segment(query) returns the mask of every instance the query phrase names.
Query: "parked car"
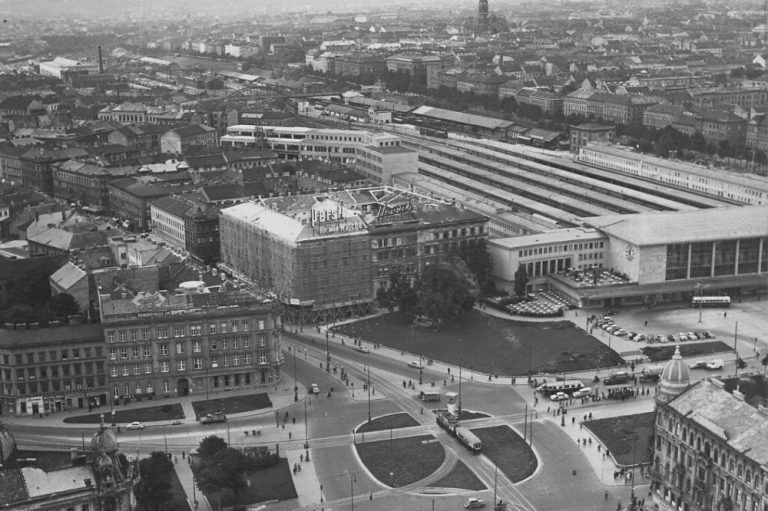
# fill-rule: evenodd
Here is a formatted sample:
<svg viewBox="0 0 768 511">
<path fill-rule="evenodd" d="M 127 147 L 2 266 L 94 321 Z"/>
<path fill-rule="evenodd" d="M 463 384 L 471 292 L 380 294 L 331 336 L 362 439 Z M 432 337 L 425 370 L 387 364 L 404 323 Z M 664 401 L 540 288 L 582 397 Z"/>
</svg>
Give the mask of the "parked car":
<svg viewBox="0 0 768 511">
<path fill-rule="evenodd" d="M 688 339 L 687 335 L 683 332 L 679 332 L 677 335 L 677 339 L 681 342 L 689 340 Z"/>
<path fill-rule="evenodd" d="M 706 363 L 706 369 L 711 370 L 718 370 L 723 368 L 724 364 L 723 360 L 721 359 L 714 359 Z"/>
<path fill-rule="evenodd" d="M 128 430 L 142 430 L 146 427 L 140 422 L 136 421 L 127 425 L 126 428 Z"/>
<path fill-rule="evenodd" d="M 707 339 L 711 339 L 715 338 L 715 335 L 708 331 L 704 331 L 704 334 Z"/>
<path fill-rule="evenodd" d="M 694 332 L 690 331 L 688 332 L 686 332 L 686 334 L 689 340 L 697 340 L 698 338 L 696 334 Z"/>
<path fill-rule="evenodd" d="M 620 328 L 615 331 L 614 332 L 615 335 L 622 337 L 627 335 L 627 331 L 625 329 L 621 328 Z"/>
<path fill-rule="evenodd" d="M 576 398 L 586 397 L 592 393 L 592 388 L 590 387 L 583 387 L 573 393 L 573 397 Z"/>
<path fill-rule="evenodd" d="M 204 416 L 200 419 L 201 424 L 211 424 L 223 422 L 226 422 L 227 418 L 223 412 L 219 411 L 217 412 L 209 413 Z"/>
<path fill-rule="evenodd" d="M 310 387 L 310 393 L 315 394 L 319 394 L 320 392 L 320 390 L 318 384 L 314 383 L 312 383 Z"/>
<path fill-rule="evenodd" d="M 689 368 L 692 369 L 697 369 L 704 368 L 706 367 L 708 362 L 704 360 L 699 360 L 689 364 Z"/>
<path fill-rule="evenodd" d="M 467 499 L 465 503 L 464 504 L 464 508 L 469 509 L 473 509 L 485 507 L 485 501 L 477 498 L 472 497 L 468 499 Z"/>
<path fill-rule="evenodd" d="M 407 365 L 412 368 L 420 369 L 423 367 L 419 362 L 415 361 L 409 361 Z"/>
<path fill-rule="evenodd" d="M 656 372 L 647 372 L 649 373 L 644 373 L 640 375 L 639 380 L 642 383 L 654 383 L 659 381 L 660 377 L 660 373 Z"/>
<path fill-rule="evenodd" d="M 358 351 L 364 353 L 368 353 L 371 351 L 366 346 L 358 345 L 354 348 Z"/>
<path fill-rule="evenodd" d="M 567 400 L 569 399 L 569 395 L 563 392 L 558 392 L 556 393 L 551 395 L 550 398 L 553 401 L 560 401 Z"/>
</svg>

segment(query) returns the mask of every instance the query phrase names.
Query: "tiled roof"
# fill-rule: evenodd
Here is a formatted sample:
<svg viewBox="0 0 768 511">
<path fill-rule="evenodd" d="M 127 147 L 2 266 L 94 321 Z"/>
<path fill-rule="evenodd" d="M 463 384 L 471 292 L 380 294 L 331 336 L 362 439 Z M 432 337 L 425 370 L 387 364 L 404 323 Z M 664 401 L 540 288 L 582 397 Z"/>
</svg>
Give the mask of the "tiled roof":
<svg viewBox="0 0 768 511">
<path fill-rule="evenodd" d="M 68 262 L 54 273 L 50 278 L 51 282 L 55 283 L 60 287 L 65 290 L 69 289 L 84 278 L 87 277 L 87 273 L 75 265 L 70 262 Z"/>
<path fill-rule="evenodd" d="M 45 472 L 40 469 L 32 467 L 25 467 L 20 469 L 26 485 L 27 491 L 30 497 L 37 497 L 87 488 L 86 479 L 93 481 L 94 476 L 90 468 L 85 466 L 74 466 L 69 468 L 50 472 Z"/>
</svg>

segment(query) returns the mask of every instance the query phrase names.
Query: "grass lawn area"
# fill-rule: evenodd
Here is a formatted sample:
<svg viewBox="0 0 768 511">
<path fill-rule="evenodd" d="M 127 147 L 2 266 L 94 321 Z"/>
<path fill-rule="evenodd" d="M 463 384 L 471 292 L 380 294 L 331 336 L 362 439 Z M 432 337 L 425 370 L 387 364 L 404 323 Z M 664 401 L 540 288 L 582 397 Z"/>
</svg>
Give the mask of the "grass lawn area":
<svg viewBox="0 0 768 511">
<path fill-rule="evenodd" d="M 682 357 L 690 357 L 715 353 L 722 352 L 732 351 L 733 347 L 721 341 L 706 342 L 689 344 L 679 344 Z M 675 350 L 675 344 L 664 346 L 648 346 L 640 349 L 644 355 L 648 356 L 652 362 L 671 360 Z"/>
<path fill-rule="evenodd" d="M 228 397 L 197 401 L 192 402 L 193 407 L 197 416 L 203 416 L 210 412 L 220 411 L 226 414 L 243 412 L 261 409 L 271 407 L 272 405 L 267 393 L 258 393 L 256 394 L 232 396 Z"/>
<path fill-rule="evenodd" d="M 118 424 L 122 424 L 137 421 L 144 423 L 156 421 L 164 421 L 184 418 L 183 410 L 181 405 L 176 403 L 170 404 L 123 410 L 115 410 L 114 421 Z M 97 424 L 101 422 L 101 414 L 80 415 L 63 419 L 65 423 Z M 104 422 L 111 425 L 112 417 L 108 409 L 104 411 Z"/>
<path fill-rule="evenodd" d="M 463 420 L 467 420 L 490 417 L 489 415 L 481 412 L 476 412 L 464 410 L 462 409 L 459 415 L 458 420 L 462 421 Z"/>
<path fill-rule="evenodd" d="M 267 468 L 256 471 L 245 477 L 251 484 L 239 495 L 238 507 L 244 507 L 248 505 L 273 500 L 284 500 L 297 498 L 297 493 L 293 482 L 292 475 L 287 459 L 281 457 L 277 464 Z M 221 492 L 221 509 L 235 505 L 233 492 L 226 490 Z M 214 509 L 218 509 L 218 492 L 205 495 Z"/>
<path fill-rule="evenodd" d="M 479 437 L 483 445 L 483 454 L 496 464 L 501 471 L 514 483 L 521 481 L 533 474 L 537 467 L 538 462 L 536 456 L 525 441 L 514 430 L 507 426 L 497 426 L 493 427 L 472 429 L 472 433 Z"/>
<path fill-rule="evenodd" d="M 371 422 L 367 422 L 358 427 L 356 431 L 359 432 L 367 432 L 410 427 L 417 426 L 420 424 L 407 413 L 397 413 L 372 419 Z"/>
<path fill-rule="evenodd" d="M 652 462 L 652 446 L 654 431 L 655 412 L 644 413 L 589 421 L 585 422 L 585 427 L 594 433 L 613 456 L 619 466 L 630 466 L 634 464 L 647 463 Z"/>
<path fill-rule="evenodd" d="M 334 330 L 348 336 L 361 338 L 368 343 L 377 343 L 455 365 L 461 360 L 465 370 L 473 369 L 485 373 L 504 375 L 524 375 L 528 373 L 530 355 L 530 366 L 533 372 L 548 372 L 577 371 L 595 368 L 598 364 L 603 367 L 620 364 L 622 360 L 618 354 L 567 321 L 537 322 L 524 322 L 501 319 L 472 309 L 460 321 L 443 325 L 439 330 L 413 328 L 408 324 L 404 324 L 398 312 L 338 326 Z"/>
<path fill-rule="evenodd" d="M 190 507 L 187 501 L 187 497 L 175 470 L 173 470 L 171 474 L 171 489 L 173 498 L 172 502 L 164 503 L 163 506 L 164 511 L 190 511 Z"/>
<path fill-rule="evenodd" d="M 428 485 L 429 487 L 452 488 L 479 491 L 487 488 L 479 479 L 461 460 L 458 459 L 452 470 L 445 476 L 439 480 L 433 483 Z"/>
<path fill-rule="evenodd" d="M 437 439 L 431 435 L 419 436 L 363 443 L 357 443 L 355 447 L 363 463 L 373 476 L 383 484 L 388 485 L 404 486 L 418 481 L 428 476 L 437 470 L 445 460 L 445 451 Z"/>
</svg>

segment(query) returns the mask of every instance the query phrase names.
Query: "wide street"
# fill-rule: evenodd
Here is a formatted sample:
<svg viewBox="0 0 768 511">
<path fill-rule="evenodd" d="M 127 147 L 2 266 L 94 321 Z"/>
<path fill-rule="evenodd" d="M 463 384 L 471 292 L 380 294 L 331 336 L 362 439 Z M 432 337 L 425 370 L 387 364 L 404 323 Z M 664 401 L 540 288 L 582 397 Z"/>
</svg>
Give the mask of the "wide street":
<svg viewBox="0 0 768 511">
<path fill-rule="evenodd" d="M 424 403 L 418 399 L 419 390 L 459 391 L 459 368 L 438 361 L 424 366 L 421 385 L 418 370 L 407 365 L 419 357 L 367 344 L 368 354 L 356 350 L 351 339 L 330 335 L 326 343 L 325 330 L 308 332 L 288 327 L 283 339 L 285 361 L 279 386 L 267 389 L 273 408 L 231 415 L 227 423 L 204 426 L 195 422 L 190 402 L 201 396 L 168 400 L 181 403 L 187 418 L 179 425 L 148 423 L 143 431 L 120 431 L 119 440 L 124 453 L 144 455 L 156 450 L 166 450 L 181 460 L 181 453 L 193 451 L 205 435 L 217 434 L 237 447 L 265 445 L 287 457 L 292 466 L 309 453 L 312 461 L 301 463 L 302 471 L 293 476 L 299 499 L 269 504 L 269 509 L 351 509 L 353 504 L 368 509 L 459 509 L 469 495 L 492 501 L 495 479 L 497 495 L 509 503 L 511 509 L 528 510 L 538 509 L 601 510 L 616 509 L 617 499 L 626 504 L 633 489 L 626 480 L 613 478 L 617 465 L 597 451 L 597 438 L 588 447 L 578 442 L 591 436 L 569 420 L 562 427 L 560 417 L 546 412 L 551 403 L 541 396 L 536 406 L 533 389 L 521 378 L 503 377 L 489 381 L 489 376 L 461 369 L 462 409 L 484 412 L 490 417 L 467 422 L 470 428 L 507 424 L 523 436 L 525 411 L 533 411 L 533 449 L 540 463 L 534 475 L 516 485 L 507 480 L 484 455 L 472 455 L 435 424 L 431 409 L 445 407 L 445 403 Z M 420 425 L 391 431 L 392 438 L 433 434 L 446 451 L 446 461 L 434 474 L 413 484 L 391 488 L 391 481 L 375 481 L 358 458 L 353 443 L 389 438 L 390 431 L 353 435 L 353 430 L 368 419 L 399 412 L 409 413 Z M 60 422 L 74 411 L 43 418 L 14 418 L 6 423 L 21 443 L 78 445 L 92 435 L 94 427 Z M 640 330 L 649 320 L 649 331 L 685 331 L 696 328 L 698 310 L 671 309 L 622 311 L 618 316 L 629 328 Z M 756 353 L 768 349 L 761 338 L 749 340 L 760 321 L 755 319 L 766 303 L 752 302 L 731 308 L 727 320 L 738 321 L 744 338 L 739 340 L 740 354 L 756 369 Z M 568 419 L 591 413 L 595 419 L 653 410 L 652 393 L 628 402 L 606 401 L 570 407 Z M 488 488 L 479 492 L 428 487 L 446 474 L 458 459 L 468 466 Z M 704 310 L 702 326 L 724 337 L 731 327 L 720 311 Z M 637 344 L 617 338 L 601 339 L 625 355 L 637 351 Z M 192 492 L 191 473 L 183 462 L 176 468 L 188 494 Z M 647 483 L 635 473 L 636 495 L 647 495 Z M 579 326 L 585 311 L 569 311 L 570 319 Z M 731 362 L 721 373 L 732 374 L 734 355 L 717 355 Z M 319 396 L 306 393 L 313 383 L 320 388 Z M 697 370 L 691 374 L 696 379 L 714 374 Z M 293 397 L 294 374 L 299 385 L 298 400 Z M 595 371 L 571 376 L 590 380 Z M 349 376 L 348 387 L 340 378 L 342 368 Z M 201 509 L 209 509 L 198 493 Z M 363 386 L 370 381 L 370 394 Z M 330 355 L 330 372 L 325 364 Z"/>
</svg>

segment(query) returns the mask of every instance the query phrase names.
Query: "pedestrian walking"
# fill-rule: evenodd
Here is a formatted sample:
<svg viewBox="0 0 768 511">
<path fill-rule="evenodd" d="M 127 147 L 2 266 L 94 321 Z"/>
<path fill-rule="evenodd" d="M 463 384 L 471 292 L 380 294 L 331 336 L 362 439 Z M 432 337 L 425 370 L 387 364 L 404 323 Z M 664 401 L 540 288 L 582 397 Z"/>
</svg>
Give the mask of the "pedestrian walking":
<svg viewBox="0 0 768 511">
<path fill-rule="evenodd" d="M 304 459 L 303 454 L 304 453 L 300 454 L 300 462 L 302 462 L 303 464 Z"/>
<path fill-rule="evenodd" d="M 606 502 L 608 498 L 608 491 L 607 489 L 604 491 L 604 495 Z"/>
<path fill-rule="evenodd" d="M 292 432 L 289 431 L 289 440 L 293 439 L 292 438 Z"/>
</svg>

